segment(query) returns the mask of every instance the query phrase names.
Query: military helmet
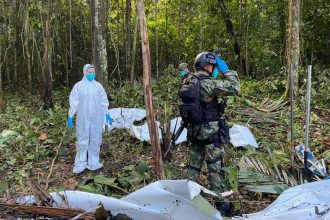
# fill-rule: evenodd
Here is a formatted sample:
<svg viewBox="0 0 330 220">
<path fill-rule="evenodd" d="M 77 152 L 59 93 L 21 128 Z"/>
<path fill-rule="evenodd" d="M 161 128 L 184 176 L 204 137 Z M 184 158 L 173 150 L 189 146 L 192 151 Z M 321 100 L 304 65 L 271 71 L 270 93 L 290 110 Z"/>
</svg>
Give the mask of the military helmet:
<svg viewBox="0 0 330 220">
<path fill-rule="evenodd" d="M 187 63 L 181 63 L 178 67 L 179 70 L 182 71 L 186 69 L 188 65 Z"/>
<path fill-rule="evenodd" d="M 204 69 L 204 66 L 208 63 L 213 64 L 211 65 L 215 65 L 216 63 L 215 56 L 210 52 L 203 52 L 199 54 L 198 54 L 195 59 L 194 64 L 194 68 L 197 69 Z"/>
</svg>

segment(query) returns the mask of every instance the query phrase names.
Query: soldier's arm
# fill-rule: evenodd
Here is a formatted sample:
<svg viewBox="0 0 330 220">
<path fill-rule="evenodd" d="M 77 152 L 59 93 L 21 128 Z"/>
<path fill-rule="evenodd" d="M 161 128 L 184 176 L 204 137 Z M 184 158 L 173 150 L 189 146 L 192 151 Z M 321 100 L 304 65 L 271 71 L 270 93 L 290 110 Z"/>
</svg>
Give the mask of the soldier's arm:
<svg viewBox="0 0 330 220">
<path fill-rule="evenodd" d="M 238 95 L 240 91 L 240 82 L 236 71 L 230 71 L 225 74 L 224 74 L 222 79 L 218 80 L 212 80 L 213 86 L 212 91 L 209 92 L 211 92 L 216 96 L 223 96 Z"/>
</svg>

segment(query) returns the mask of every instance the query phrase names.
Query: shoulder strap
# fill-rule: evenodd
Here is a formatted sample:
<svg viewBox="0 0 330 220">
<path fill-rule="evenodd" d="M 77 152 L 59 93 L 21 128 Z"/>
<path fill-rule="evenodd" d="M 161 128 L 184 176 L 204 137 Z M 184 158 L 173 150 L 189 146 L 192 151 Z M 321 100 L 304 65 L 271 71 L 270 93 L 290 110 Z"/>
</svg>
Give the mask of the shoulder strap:
<svg viewBox="0 0 330 220">
<path fill-rule="evenodd" d="M 195 75 L 195 77 L 199 79 L 201 82 L 201 80 L 210 79 L 210 77 L 203 75 Z"/>
</svg>

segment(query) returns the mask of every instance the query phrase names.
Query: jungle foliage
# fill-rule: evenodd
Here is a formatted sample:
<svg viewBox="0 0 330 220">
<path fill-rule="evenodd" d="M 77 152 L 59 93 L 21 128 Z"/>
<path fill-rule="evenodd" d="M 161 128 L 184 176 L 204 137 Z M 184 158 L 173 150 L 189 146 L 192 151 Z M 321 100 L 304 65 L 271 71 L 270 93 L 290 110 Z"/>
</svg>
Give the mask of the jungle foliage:
<svg viewBox="0 0 330 220">
<path fill-rule="evenodd" d="M 46 2 L 41 0 L 0 0 L 0 107 L 0 174 L 5 181 L 0 181 L 0 197 L 27 192 L 26 176 L 32 176 L 39 185 L 49 181 L 50 190 L 77 189 L 119 197 L 127 194 L 155 180 L 151 170 L 151 151 L 149 143 L 137 141 L 123 129 L 104 134 L 101 156 L 106 168 L 103 174 L 88 173 L 82 177 L 73 176 L 71 172 L 75 150 L 75 133 L 66 127 L 69 92 L 73 85 L 82 78 L 83 64 L 92 62 L 92 36 L 89 0 L 59 0 Z M 285 1 L 269 0 L 232 0 L 224 2 L 240 48 L 241 61 L 233 49 L 233 36 L 228 33 L 217 1 L 205 0 L 144 0 L 145 5 L 151 53 L 153 103 L 157 120 L 164 124 L 177 115 L 179 75 L 177 67 L 180 62 L 187 62 L 191 71 L 194 59 L 200 51 L 211 51 L 218 47 L 220 56 L 229 63 L 230 69 L 237 70 L 241 80 L 241 95 L 227 98 L 228 107 L 227 111 L 230 124 L 239 123 L 248 126 L 262 147 L 259 151 L 241 151 L 233 148 L 227 149 L 226 168 L 228 183 L 236 192 L 243 178 L 239 176 L 239 165 L 235 159 L 244 157 L 262 159 L 262 165 L 271 167 L 275 165 L 286 172 L 290 166 L 289 107 L 286 102 L 277 103 L 286 89 L 287 81 L 286 47 L 286 34 L 288 14 L 288 6 Z M 301 8 L 301 44 L 299 82 L 299 89 L 294 110 L 295 120 L 295 144 L 304 143 L 306 68 L 307 64 L 313 64 L 310 147 L 318 159 L 330 159 L 330 119 L 329 115 L 330 45 L 330 2 L 326 0 L 303 1 Z M 105 33 L 108 66 L 109 96 L 111 103 L 121 107 L 144 107 L 141 47 L 138 36 L 136 56 L 132 53 L 136 16 L 135 1 L 105 0 Z M 42 59 L 44 52 L 45 22 L 48 13 L 50 23 L 50 66 L 53 90 L 54 107 L 45 111 L 39 93 L 42 86 Z M 166 178 L 186 178 L 187 148 L 182 145 L 164 165 Z M 251 199 L 245 193 L 241 203 L 248 205 Z M 245 170 L 252 166 L 245 166 L 244 177 L 250 178 L 251 173 Z M 53 165 L 54 173 L 49 174 L 52 159 L 57 162 Z M 135 71 L 133 81 L 130 72 L 133 66 Z M 206 185 L 205 174 L 201 181 Z M 261 197 L 253 193 L 253 199 Z M 254 176 L 263 175 L 255 171 Z M 133 10 L 127 10 L 130 3 Z M 281 193 L 282 188 L 274 191 Z M 301 168 L 298 163 L 297 170 Z"/>
</svg>

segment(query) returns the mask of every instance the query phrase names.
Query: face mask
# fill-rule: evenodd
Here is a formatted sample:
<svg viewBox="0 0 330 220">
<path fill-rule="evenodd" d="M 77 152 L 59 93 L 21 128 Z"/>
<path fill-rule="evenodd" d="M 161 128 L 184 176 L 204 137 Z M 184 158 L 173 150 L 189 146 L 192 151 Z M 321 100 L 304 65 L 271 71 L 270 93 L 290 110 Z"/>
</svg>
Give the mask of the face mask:
<svg viewBox="0 0 330 220">
<path fill-rule="evenodd" d="M 181 72 L 180 70 L 180 75 L 182 76 L 186 75 L 186 73 L 183 69 Z"/>
<path fill-rule="evenodd" d="M 217 78 L 218 74 L 219 73 L 217 68 L 215 67 L 212 73 L 212 78 L 215 79 Z"/>
<path fill-rule="evenodd" d="M 86 75 L 87 79 L 90 81 L 94 80 L 95 76 L 95 73 L 90 73 Z"/>
</svg>

